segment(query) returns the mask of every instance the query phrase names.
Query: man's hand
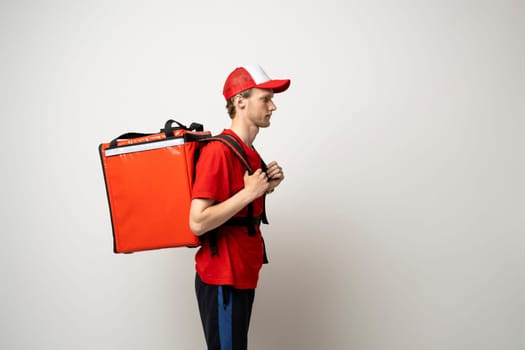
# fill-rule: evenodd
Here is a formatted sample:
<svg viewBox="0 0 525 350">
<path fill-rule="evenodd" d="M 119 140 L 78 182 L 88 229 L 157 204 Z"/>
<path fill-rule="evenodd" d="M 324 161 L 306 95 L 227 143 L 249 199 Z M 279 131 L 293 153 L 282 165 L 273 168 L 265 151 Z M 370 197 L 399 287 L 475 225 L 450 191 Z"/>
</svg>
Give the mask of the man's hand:
<svg viewBox="0 0 525 350">
<path fill-rule="evenodd" d="M 270 188 L 270 183 L 266 174 L 260 168 L 251 175 L 250 176 L 246 170 L 244 177 L 244 189 L 249 193 L 253 200 L 265 194 Z"/>
<path fill-rule="evenodd" d="M 284 179 L 284 174 L 282 169 L 276 161 L 273 161 L 268 164 L 267 171 L 267 175 L 269 180 L 270 186 L 267 192 L 272 192 Z"/>
</svg>

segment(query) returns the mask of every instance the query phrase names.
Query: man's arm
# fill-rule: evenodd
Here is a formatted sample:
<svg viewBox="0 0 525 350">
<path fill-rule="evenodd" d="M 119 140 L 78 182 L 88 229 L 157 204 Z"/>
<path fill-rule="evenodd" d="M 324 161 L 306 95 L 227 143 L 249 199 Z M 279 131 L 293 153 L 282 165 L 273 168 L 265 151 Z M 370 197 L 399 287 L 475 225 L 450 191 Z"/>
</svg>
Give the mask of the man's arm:
<svg viewBox="0 0 525 350">
<path fill-rule="evenodd" d="M 270 183 L 265 173 L 259 169 L 250 176 L 246 171 L 244 178 L 244 188 L 225 201 L 218 203 L 210 199 L 193 199 L 191 203 L 190 212 L 190 227 L 194 234 L 199 236 L 220 226 L 226 222 L 243 208 L 257 198 L 261 196 L 270 189 Z"/>
</svg>

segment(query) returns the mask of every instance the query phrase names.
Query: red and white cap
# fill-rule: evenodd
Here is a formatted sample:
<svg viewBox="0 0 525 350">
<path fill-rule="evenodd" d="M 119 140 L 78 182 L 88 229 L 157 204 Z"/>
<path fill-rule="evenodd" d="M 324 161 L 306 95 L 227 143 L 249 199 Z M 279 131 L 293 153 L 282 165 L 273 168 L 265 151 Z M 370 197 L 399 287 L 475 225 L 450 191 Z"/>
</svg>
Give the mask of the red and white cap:
<svg viewBox="0 0 525 350">
<path fill-rule="evenodd" d="M 225 82 L 223 90 L 223 94 L 227 101 L 228 99 L 245 90 L 252 88 L 271 89 L 275 93 L 285 92 L 290 85 L 290 79 L 272 80 L 259 65 L 245 65 L 245 66 L 237 68 L 230 73 Z"/>
</svg>

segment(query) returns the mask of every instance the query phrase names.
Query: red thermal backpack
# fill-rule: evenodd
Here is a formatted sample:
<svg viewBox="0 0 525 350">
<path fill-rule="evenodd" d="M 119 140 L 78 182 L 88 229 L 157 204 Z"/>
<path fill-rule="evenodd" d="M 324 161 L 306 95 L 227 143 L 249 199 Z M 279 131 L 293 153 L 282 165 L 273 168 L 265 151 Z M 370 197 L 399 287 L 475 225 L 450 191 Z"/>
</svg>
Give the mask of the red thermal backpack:
<svg viewBox="0 0 525 350">
<path fill-rule="evenodd" d="M 189 213 L 192 196 L 191 190 L 195 172 L 195 165 L 200 149 L 205 142 L 214 141 L 223 142 L 243 163 L 252 174 L 247 158 L 242 148 L 234 138 L 227 135 L 212 136 L 209 131 L 204 131 L 202 124 L 192 123 L 189 127 L 170 119 L 158 133 L 125 133 L 107 143 L 99 144 L 99 151 L 104 177 L 113 234 L 113 249 L 115 253 L 129 253 L 147 250 L 176 247 L 197 247 L 201 241 L 189 228 Z M 266 214 L 259 218 L 234 218 L 227 224 L 247 226 L 249 233 L 255 232 L 252 226 L 267 222 Z M 267 167 L 262 163 L 263 170 Z"/>
</svg>

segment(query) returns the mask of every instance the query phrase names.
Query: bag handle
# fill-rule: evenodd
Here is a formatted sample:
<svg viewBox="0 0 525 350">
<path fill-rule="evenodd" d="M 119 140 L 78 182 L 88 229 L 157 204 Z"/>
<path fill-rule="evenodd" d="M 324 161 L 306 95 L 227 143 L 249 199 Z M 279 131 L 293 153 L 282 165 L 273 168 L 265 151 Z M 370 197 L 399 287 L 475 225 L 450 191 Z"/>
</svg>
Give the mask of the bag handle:
<svg viewBox="0 0 525 350">
<path fill-rule="evenodd" d="M 144 133 L 128 132 L 117 137 L 110 142 L 109 147 L 109 148 L 113 148 L 117 147 L 117 144 L 118 140 L 132 139 L 135 138 L 153 135 L 154 134 L 148 133 Z"/>
<path fill-rule="evenodd" d="M 189 127 L 188 127 L 181 123 L 172 119 L 168 119 L 170 120 L 167 120 L 164 127 L 164 128 L 160 131 L 165 133 L 166 138 L 173 137 L 176 130 L 197 131 L 203 131 L 203 125 L 198 123 L 193 122 Z M 175 123 L 178 125 L 175 127 L 173 127 L 173 123 Z"/>
<path fill-rule="evenodd" d="M 165 124 L 164 128 L 159 131 L 165 133 L 166 138 L 173 137 L 174 135 L 174 131 L 176 130 L 199 131 L 203 131 L 203 125 L 198 123 L 193 122 L 188 128 L 183 124 L 179 122 L 172 119 L 169 119 Z M 121 135 L 112 140 L 109 145 L 109 148 L 117 147 L 118 140 L 123 140 L 154 135 L 154 133 L 145 133 L 129 132 Z M 177 123 L 177 127 L 173 127 L 173 123 Z"/>
</svg>

